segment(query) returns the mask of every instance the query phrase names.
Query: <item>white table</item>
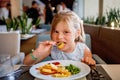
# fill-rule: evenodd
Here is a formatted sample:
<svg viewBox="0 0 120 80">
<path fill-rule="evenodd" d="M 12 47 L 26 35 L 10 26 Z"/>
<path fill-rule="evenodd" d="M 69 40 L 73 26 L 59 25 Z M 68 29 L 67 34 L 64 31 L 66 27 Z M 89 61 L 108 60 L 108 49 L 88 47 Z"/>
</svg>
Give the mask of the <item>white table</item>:
<svg viewBox="0 0 120 80">
<path fill-rule="evenodd" d="M 101 66 L 104 68 L 104 69 L 112 79 L 113 80 L 120 80 L 120 64 L 105 64 Z"/>
<path fill-rule="evenodd" d="M 45 29 L 35 29 L 31 30 L 30 34 L 28 34 L 24 36 L 21 37 L 21 40 L 26 40 L 33 37 L 34 36 L 36 35 L 34 34 L 39 34 L 45 32 L 47 30 Z"/>
</svg>

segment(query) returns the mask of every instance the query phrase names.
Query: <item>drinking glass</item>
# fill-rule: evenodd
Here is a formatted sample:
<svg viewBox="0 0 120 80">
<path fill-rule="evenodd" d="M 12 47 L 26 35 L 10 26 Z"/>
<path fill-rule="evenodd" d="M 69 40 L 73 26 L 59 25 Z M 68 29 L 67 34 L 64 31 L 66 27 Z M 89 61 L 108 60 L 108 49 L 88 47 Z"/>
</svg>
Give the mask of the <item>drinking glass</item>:
<svg viewBox="0 0 120 80">
<path fill-rule="evenodd" d="M 0 54 L 0 78 L 8 76 L 10 79 L 8 80 L 14 80 L 13 74 L 11 77 L 10 72 L 11 74 L 14 70 L 14 68 L 12 63 L 11 56 L 8 54 Z M 3 78 L 2 80 L 4 80 Z"/>
</svg>

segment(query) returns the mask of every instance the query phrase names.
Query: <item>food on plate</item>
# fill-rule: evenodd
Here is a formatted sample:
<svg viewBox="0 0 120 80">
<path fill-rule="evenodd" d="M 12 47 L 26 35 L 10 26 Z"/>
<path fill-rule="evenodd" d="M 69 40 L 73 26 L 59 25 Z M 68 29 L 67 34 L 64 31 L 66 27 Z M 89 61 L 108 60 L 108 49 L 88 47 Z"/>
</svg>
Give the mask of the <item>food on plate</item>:
<svg viewBox="0 0 120 80">
<path fill-rule="evenodd" d="M 47 75 L 53 74 L 57 72 L 56 71 L 58 67 L 53 64 L 49 63 L 47 64 L 44 65 L 44 66 L 37 68 L 36 69 L 40 71 L 40 73 Z"/>
<path fill-rule="evenodd" d="M 71 64 L 69 66 L 65 66 L 66 70 L 67 68 L 69 72 L 71 72 L 72 75 L 76 74 L 80 72 L 80 69 L 77 67 Z"/>
<path fill-rule="evenodd" d="M 80 72 L 80 69 L 77 67 L 71 64 L 68 66 L 64 66 L 62 65 L 58 62 L 52 62 L 54 63 L 49 63 L 42 66 L 38 68 L 35 69 L 39 70 L 40 73 L 44 75 L 51 75 L 53 77 L 59 77 L 57 78 L 62 77 L 68 77 L 72 75 L 76 74 Z"/>
<path fill-rule="evenodd" d="M 53 62 L 52 64 L 56 65 L 60 65 L 60 62 Z"/>
<path fill-rule="evenodd" d="M 63 48 L 65 44 L 63 42 L 59 42 L 57 45 L 57 46 L 59 49 Z"/>
</svg>

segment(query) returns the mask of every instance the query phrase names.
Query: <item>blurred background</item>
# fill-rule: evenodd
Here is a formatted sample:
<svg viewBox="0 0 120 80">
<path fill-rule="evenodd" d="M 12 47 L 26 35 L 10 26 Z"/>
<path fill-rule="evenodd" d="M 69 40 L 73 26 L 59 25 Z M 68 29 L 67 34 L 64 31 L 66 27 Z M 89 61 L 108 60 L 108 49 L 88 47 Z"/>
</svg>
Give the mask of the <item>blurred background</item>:
<svg viewBox="0 0 120 80">
<path fill-rule="evenodd" d="M 25 55 L 29 53 L 31 50 L 32 49 L 36 48 L 37 40 L 36 42 L 37 38 L 39 41 L 39 35 L 44 34 L 49 34 L 51 21 L 55 14 L 62 10 L 71 10 L 73 11 L 83 20 L 84 24 L 84 29 L 86 34 L 89 34 L 90 38 L 91 39 L 87 41 L 91 44 L 91 47 L 90 47 L 93 54 L 97 54 L 101 58 L 107 63 L 120 63 L 120 53 L 119 55 L 120 49 L 119 50 L 120 44 L 120 36 L 119 38 L 120 30 L 119 32 L 120 24 L 120 0 L 0 0 L 0 25 L 4 25 L 4 26 L 0 26 L 0 28 L 6 26 L 7 27 L 7 31 L 14 31 L 21 29 L 21 33 L 24 34 L 34 33 L 38 35 L 33 37 L 34 38 L 22 40 L 21 41 L 20 51 L 25 52 Z M 26 21 L 21 27 L 20 24 L 23 24 L 24 19 Z M 25 27 L 29 27 L 27 28 L 26 33 L 24 29 L 26 29 Z M 32 26 L 24 26 L 24 25 L 28 25 L 29 24 Z M 33 21 L 31 20 L 32 18 L 33 20 Z M 4 20 L 3 18 L 4 16 Z"/>
<path fill-rule="evenodd" d="M 82 19 L 86 19 L 88 17 L 92 17 L 90 18 L 94 17 L 94 19 L 99 16 L 103 16 L 102 15 L 106 16 L 106 11 L 108 11 L 112 8 L 120 8 L 120 1 L 118 0 L 36 0 L 38 3 L 40 8 L 42 8 L 41 11 L 42 13 L 42 10 L 48 2 L 50 2 L 52 7 L 53 7 L 55 14 L 56 12 L 56 6 L 62 2 L 64 2 L 69 9 L 75 11 Z M 22 14 L 22 11 L 26 11 L 29 7 L 30 9 L 32 5 L 31 5 L 33 0 L 0 0 L 0 5 L 1 7 L 5 5 L 4 4 L 2 4 L 6 2 L 11 3 L 11 16 L 13 17 L 18 16 Z"/>
</svg>

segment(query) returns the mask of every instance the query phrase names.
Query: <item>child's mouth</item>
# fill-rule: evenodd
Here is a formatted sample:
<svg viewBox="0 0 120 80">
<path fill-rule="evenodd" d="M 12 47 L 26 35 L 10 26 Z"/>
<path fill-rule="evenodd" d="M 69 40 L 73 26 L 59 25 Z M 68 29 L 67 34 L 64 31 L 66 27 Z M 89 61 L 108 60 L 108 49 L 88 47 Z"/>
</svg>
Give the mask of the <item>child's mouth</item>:
<svg viewBox="0 0 120 80">
<path fill-rule="evenodd" d="M 57 46 L 60 50 L 61 49 L 65 46 L 66 42 L 57 42 Z"/>
<path fill-rule="evenodd" d="M 62 43 L 66 44 L 66 42 L 57 42 L 58 45 L 58 43 Z"/>
</svg>

